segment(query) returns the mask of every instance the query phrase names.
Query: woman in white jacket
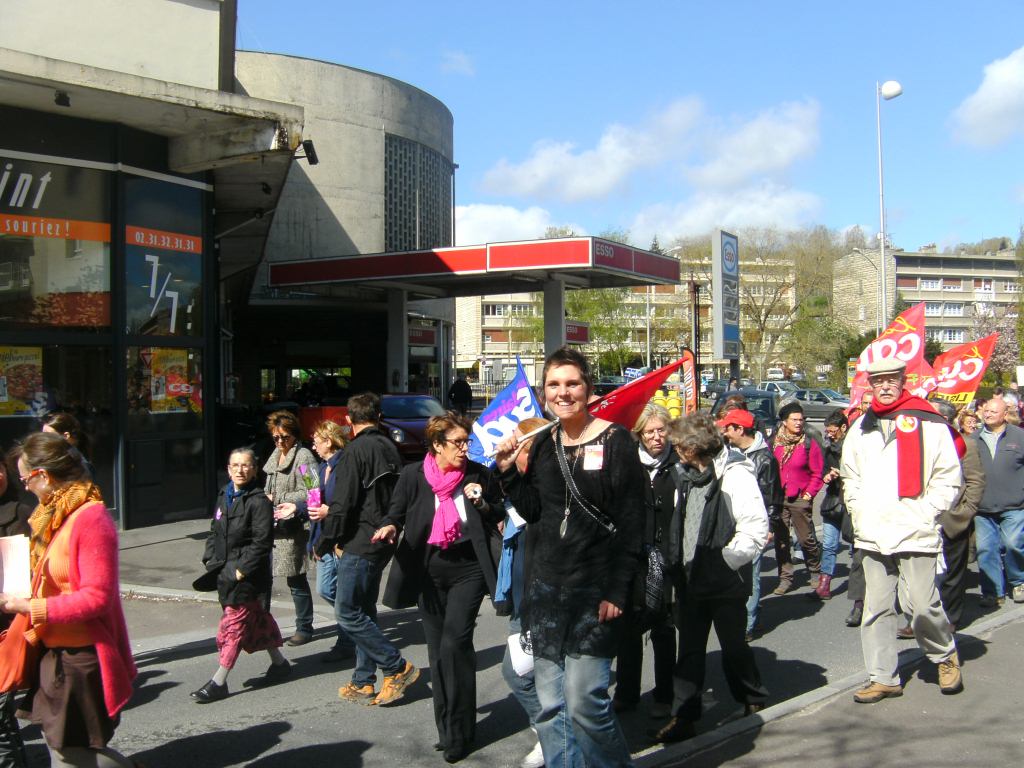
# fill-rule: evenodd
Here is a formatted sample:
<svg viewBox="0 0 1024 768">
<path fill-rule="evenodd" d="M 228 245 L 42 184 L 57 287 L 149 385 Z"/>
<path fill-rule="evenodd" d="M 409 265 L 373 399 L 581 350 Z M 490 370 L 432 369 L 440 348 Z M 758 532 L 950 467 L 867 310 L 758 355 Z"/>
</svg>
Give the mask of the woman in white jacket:
<svg viewBox="0 0 1024 768">
<path fill-rule="evenodd" d="M 752 464 L 741 452 L 726 447 L 711 416 L 695 413 L 681 418 L 669 424 L 668 437 L 682 460 L 676 468 L 676 506 L 671 528 L 670 569 L 675 581 L 677 600 L 677 622 L 680 632 L 680 651 L 674 675 L 676 700 L 674 717 L 653 736 L 664 743 L 678 741 L 695 736 L 695 724 L 701 715 L 701 698 L 704 686 L 707 642 L 712 624 L 721 645 L 723 668 L 730 691 L 748 715 L 763 709 L 767 696 L 752 652 L 745 640 L 746 601 L 751 591 L 751 560 L 766 542 L 768 531 L 767 516 Z"/>
</svg>

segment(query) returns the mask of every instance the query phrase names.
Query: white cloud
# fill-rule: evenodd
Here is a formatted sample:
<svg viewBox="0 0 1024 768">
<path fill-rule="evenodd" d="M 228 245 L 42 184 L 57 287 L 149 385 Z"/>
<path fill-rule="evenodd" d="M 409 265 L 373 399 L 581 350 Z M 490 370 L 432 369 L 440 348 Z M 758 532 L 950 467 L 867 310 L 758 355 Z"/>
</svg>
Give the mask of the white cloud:
<svg viewBox="0 0 1024 768">
<path fill-rule="evenodd" d="M 952 114 L 955 136 L 966 143 L 982 147 L 991 147 L 1006 142 L 1015 136 L 1024 136 L 1024 46 L 1002 59 L 998 59 L 985 66 L 983 80 L 978 89 L 964 100 Z"/>
<path fill-rule="evenodd" d="M 698 187 L 727 188 L 745 184 L 754 178 L 784 172 L 795 162 L 814 153 L 818 146 L 820 108 L 816 101 L 811 100 L 798 103 L 786 103 L 761 113 L 733 131 L 718 138 L 710 137 L 707 146 L 707 159 L 703 164 L 688 171 L 687 176 Z"/>
<path fill-rule="evenodd" d="M 555 225 L 550 212 L 542 208 L 534 206 L 524 210 L 504 205 L 471 204 L 456 207 L 456 245 L 471 245 L 492 242 L 532 239 L 540 238 L 548 227 Z M 574 231 L 582 233 L 581 228 L 573 227 Z"/>
<path fill-rule="evenodd" d="M 725 191 L 699 191 L 687 200 L 677 204 L 661 204 L 649 207 L 636 215 L 629 229 L 637 242 L 648 242 L 656 233 L 663 243 L 677 237 L 703 234 L 716 227 L 732 228 L 773 226 L 782 229 L 797 228 L 811 221 L 820 212 L 821 202 L 817 195 L 790 188 L 782 187 L 772 182 L 764 181 L 742 189 Z"/>
<path fill-rule="evenodd" d="M 448 73 L 457 74 L 471 77 L 475 75 L 475 67 L 472 58 L 466 53 L 462 51 L 452 50 L 442 52 L 441 70 Z"/>
<path fill-rule="evenodd" d="M 636 170 L 657 165 L 663 161 L 684 152 L 688 144 L 687 137 L 696 125 L 704 110 L 699 100 L 691 98 L 677 101 L 639 126 L 609 125 L 593 148 L 581 150 L 575 142 L 545 140 L 535 143 L 531 156 L 516 164 L 504 158 L 486 173 L 483 181 L 484 189 L 494 194 L 524 196 L 573 202 L 607 197 Z"/>
</svg>

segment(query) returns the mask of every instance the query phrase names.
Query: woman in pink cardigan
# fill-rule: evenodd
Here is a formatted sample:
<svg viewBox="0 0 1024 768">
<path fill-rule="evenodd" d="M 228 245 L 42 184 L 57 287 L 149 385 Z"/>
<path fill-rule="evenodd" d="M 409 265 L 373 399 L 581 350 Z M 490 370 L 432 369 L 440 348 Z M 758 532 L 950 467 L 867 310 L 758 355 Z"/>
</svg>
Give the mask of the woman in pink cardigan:
<svg viewBox="0 0 1024 768">
<path fill-rule="evenodd" d="M 135 670 L 119 595 L 118 534 L 96 486 L 90 482 L 79 452 L 58 434 L 36 433 L 26 438 L 17 461 L 21 483 L 41 501 L 29 520 L 32 573 L 38 574 L 31 599 L 0 594 L 0 609 L 7 613 L 29 613 L 32 627 L 25 637 L 41 644 L 38 686 L 31 697 L 31 720 L 41 725 L 54 766 L 134 766 L 132 761 L 108 747 L 121 711 L 130 698 Z"/>
</svg>

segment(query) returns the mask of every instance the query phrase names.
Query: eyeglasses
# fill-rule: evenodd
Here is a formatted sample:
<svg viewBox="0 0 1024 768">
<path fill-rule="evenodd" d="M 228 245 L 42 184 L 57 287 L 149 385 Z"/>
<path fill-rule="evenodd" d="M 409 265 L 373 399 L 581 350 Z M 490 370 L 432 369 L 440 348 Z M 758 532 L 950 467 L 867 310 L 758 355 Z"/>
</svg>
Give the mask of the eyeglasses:
<svg viewBox="0 0 1024 768">
<path fill-rule="evenodd" d="M 466 449 L 469 444 L 469 440 L 464 438 L 456 440 L 445 439 L 445 442 L 454 446 L 458 449 Z"/>
<path fill-rule="evenodd" d="M 228 467 L 229 471 L 246 471 L 254 469 L 254 465 L 250 464 L 229 464 Z"/>
<path fill-rule="evenodd" d="M 29 481 L 43 470 L 36 469 L 31 471 L 25 476 L 20 476 L 19 478 L 23 486 L 27 488 Z"/>
<path fill-rule="evenodd" d="M 664 428 L 656 428 L 642 431 L 641 434 L 644 438 L 650 438 L 656 436 L 663 436 L 667 434 L 667 430 Z"/>
<path fill-rule="evenodd" d="M 293 436 L 289 434 L 285 434 L 283 435 L 273 435 L 272 438 L 275 443 L 285 442 L 289 442 L 294 440 Z"/>
</svg>

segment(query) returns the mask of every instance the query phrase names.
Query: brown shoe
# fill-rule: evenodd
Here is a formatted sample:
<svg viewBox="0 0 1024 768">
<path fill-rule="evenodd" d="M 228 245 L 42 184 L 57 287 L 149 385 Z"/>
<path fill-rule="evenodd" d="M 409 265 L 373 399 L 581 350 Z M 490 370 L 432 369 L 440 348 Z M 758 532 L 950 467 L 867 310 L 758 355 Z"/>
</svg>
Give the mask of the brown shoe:
<svg viewBox="0 0 1024 768">
<path fill-rule="evenodd" d="M 765 709 L 765 703 L 747 703 L 744 708 L 744 716 L 750 716 L 759 713 Z"/>
<path fill-rule="evenodd" d="M 780 580 L 780 582 L 772 593 L 774 595 L 784 595 L 792 589 L 792 580 Z"/>
<path fill-rule="evenodd" d="M 897 629 L 896 634 L 897 639 L 910 640 L 914 639 L 915 635 L 914 631 L 911 626 L 907 625 Z"/>
<path fill-rule="evenodd" d="M 948 659 L 938 663 L 938 677 L 941 692 L 946 695 L 951 695 L 956 694 L 962 691 L 964 687 L 959 662 L 958 655 L 955 651 Z"/>
<path fill-rule="evenodd" d="M 693 738 L 696 736 L 695 726 L 693 722 L 683 720 L 677 717 L 673 717 L 666 725 L 655 731 L 650 731 L 649 734 L 657 743 L 673 743 Z"/>
<path fill-rule="evenodd" d="M 404 694 L 405 689 L 417 680 L 421 671 L 407 661 L 402 670 L 396 674 L 384 676 L 381 689 L 374 700 L 374 705 L 383 705 L 399 700 Z"/>
<path fill-rule="evenodd" d="M 903 695 L 903 688 L 899 685 L 893 686 L 887 685 L 872 681 L 865 687 L 855 692 L 854 696 L 854 700 L 859 703 L 875 703 L 885 698 L 894 697 L 898 697 Z"/>
<path fill-rule="evenodd" d="M 367 684 L 363 686 L 357 686 L 350 681 L 347 685 L 339 689 L 339 697 L 341 700 L 350 701 L 361 704 L 365 706 L 371 706 L 375 704 L 375 698 L 376 692 L 372 684 Z"/>
</svg>

